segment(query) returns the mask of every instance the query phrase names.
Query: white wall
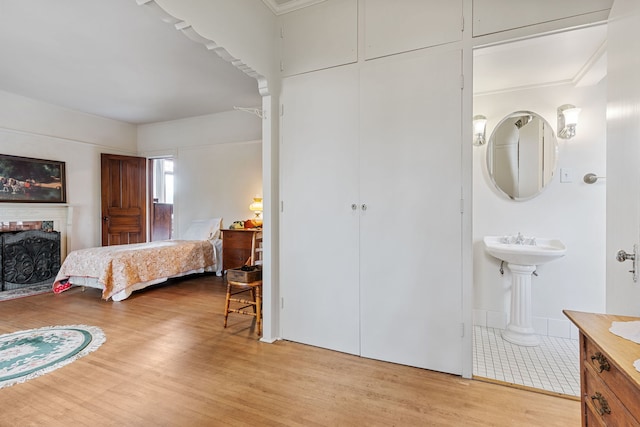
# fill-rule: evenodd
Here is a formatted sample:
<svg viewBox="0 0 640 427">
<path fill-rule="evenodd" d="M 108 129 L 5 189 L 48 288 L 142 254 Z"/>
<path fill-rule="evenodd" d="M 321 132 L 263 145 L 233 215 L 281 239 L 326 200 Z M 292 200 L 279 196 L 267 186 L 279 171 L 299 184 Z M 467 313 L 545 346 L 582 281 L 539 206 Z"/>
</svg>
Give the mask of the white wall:
<svg viewBox="0 0 640 427">
<path fill-rule="evenodd" d="M 55 137 L 122 150 L 128 152 L 135 149 L 136 139 L 136 129 L 134 125 L 72 110 L 0 90 L 0 127 L 4 129 L 20 131 L 44 136 Z"/>
<path fill-rule="evenodd" d="M 223 226 L 228 227 L 234 220 L 245 220 L 253 217 L 248 208 L 255 194 L 263 196 L 262 183 L 262 152 L 261 131 L 262 119 L 245 112 L 234 111 L 222 113 L 138 126 L 138 146 L 141 155 L 152 157 L 169 155 L 175 159 L 175 186 L 174 209 L 177 237 L 184 233 L 192 220 L 214 217 L 223 217 Z"/>
<path fill-rule="evenodd" d="M 243 143 L 230 143 L 180 149 L 176 160 L 176 185 L 175 204 L 177 220 L 177 232 L 179 236 L 185 232 L 191 220 L 212 217 L 223 217 L 223 227 L 227 228 L 234 220 L 244 220 L 252 218 L 253 214 L 248 208 L 255 194 L 262 196 L 262 163 L 261 159 L 262 145 L 260 140 Z"/>
<path fill-rule="evenodd" d="M 170 150 L 176 147 L 194 146 L 257 140 L 261 139 L 261 133 L 262 119 L 252 114 L 240 111 L 227 112 L 145 125 L 139 125 L 137 131 L 137 149 L 142 153 L 152 152 L 156 150 Z"/>
<path fill-rule="evenodd" d="M 100 153 L 135 154 L 135 145 L 136 135 L 135 126 L 70 110 L 35 100 L 0 91 L 0 154 L 6 154 L 66 162 L 67 201 L 73 208 L 73 222 L 68 250 L 72 250 L 100 245 L 101 216 L 100 209 Z"/>
<path fill-rule="evenodd" d="M 562 313 L 563 309 L 603 312 L 605 308 L 605 198 L 606 183 L 602 180 L 592 185 L 584 184 L 583 175 L 592 172 L 602 176 L 606 174 L 606 81 L 597 86 L 578 88 L 567 86 L 552 87 L 474 97 L 474 114 L 483 114 L 488 118 L 487 141 L 493 129 L 504 116 L 516 110 L 529 110 L 542 115 L 557 131 L 556 108 L 563 104 L 570 103 L 582 108 L 576 137 L 568 141 L 559 139 L 559 152 L 558 169 L 551 183 L 539 196 L 527 201 L 515 202 L 498 193 L 488 175 L 486 164 L 486 146 L 474 147 L 473 197 L 474 215 L 474 323 L 503 328 L 509 312 L 510 274 L 506 268 L 504 276 L 499 273 L 500 261 L 486 254 L 482 241 L 483 236 L 515 234 L 520 232 L 528 236 L 560 238 L 568 247 L 566 257 L 538 267 L 538 277 L 533 276 L 532 305 L 535 329 L 540 333 L 566 337 L 570 330 L 569 323 Z M 573 175 L 573 183 L 560 183 L 559 168 L 569 168 Z"/>
</svg>

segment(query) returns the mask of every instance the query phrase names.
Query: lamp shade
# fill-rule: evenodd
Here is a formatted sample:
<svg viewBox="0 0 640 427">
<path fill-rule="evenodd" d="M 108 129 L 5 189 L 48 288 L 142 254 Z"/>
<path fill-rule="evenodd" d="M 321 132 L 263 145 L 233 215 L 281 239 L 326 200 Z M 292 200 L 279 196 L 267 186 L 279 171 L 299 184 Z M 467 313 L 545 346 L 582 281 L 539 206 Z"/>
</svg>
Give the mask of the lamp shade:
<svg viewBox="0 0 640 427">
<path fill-rule="evenodd" d="M 565 139 L 569 139 L 573 138 L 576 134 L 576 129 L 578 121 L 578 117 L 582 109 L 570 104 L 566 104 L 558 107 L 558 137 Z"/>
<path fill-rule="evenodd" d="M 260 197 L 253 197 L 253 202 L 249 205 L 249 209 L 254 212 L 259 213 L 263 212 L 263 204 L 262 200 L 264 200 Z"/>
<path fill-rule="evenodd" d="M 485 134 L 487 119 L 484 115 L 477 115 L 473 117 L 473 134 L 474 138 L 472 143 L 477 146 L 484 144 L 486 140 L 485 138 Z"/>
<path fill-rule="evenodd" d="M 567 126 L 576 125 L 578 122 L 578 117 L 581 111 L 581 108 L 573 107 L 575 108 L 569 108 L 562 110 L 562 114 L 564 115 L 565 125 Z"/>
</svg>

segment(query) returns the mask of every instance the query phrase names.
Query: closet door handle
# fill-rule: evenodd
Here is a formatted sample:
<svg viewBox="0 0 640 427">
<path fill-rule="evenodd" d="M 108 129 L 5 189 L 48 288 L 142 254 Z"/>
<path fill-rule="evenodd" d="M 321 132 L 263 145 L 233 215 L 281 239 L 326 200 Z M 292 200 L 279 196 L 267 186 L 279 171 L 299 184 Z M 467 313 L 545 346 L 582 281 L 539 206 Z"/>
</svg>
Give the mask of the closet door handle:
<svg viewBox="0 0 640 427">
<path fill-rule="evenodd" d="M 361 210 L 364 211 L 368 210 L 367 209 L 367 205 L 366 204 L 362 204 L 361 206 Z"/>
<path fill-rule="evenodd" d="M 627 260 L 632 260 L 632 268 L 629 272 L 633 274 L 633 281 L 636 282 L 638 281 L 638 263 L 640 262 L 639 249 L 638 244 L 634 244 L 633 249 L 633 253 L 628 253 L 623 250 L 619 250 L 616 255 L 616 259 L 620 262 L 623 262 Z"/>
<path fill-rule="evenodd" d="M 357 204 L 353 203 L 351 206 L 351 208 L 353 211 L 357 210 L 358 207 Z"/>
</svg>

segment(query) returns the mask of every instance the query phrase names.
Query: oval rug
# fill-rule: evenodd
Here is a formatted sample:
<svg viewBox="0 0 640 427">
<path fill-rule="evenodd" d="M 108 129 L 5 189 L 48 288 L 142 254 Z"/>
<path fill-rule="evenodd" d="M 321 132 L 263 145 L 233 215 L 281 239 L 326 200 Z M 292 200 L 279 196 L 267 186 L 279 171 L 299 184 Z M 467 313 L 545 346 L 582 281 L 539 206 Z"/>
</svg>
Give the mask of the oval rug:
<svg viewBox="0 0 640 427">
<path fill-rule="evenodd" d="M 7 387 L 17 383 L 21 383 L 52 371 L 72 362 L 84 356 L 97 349 L 105 342 L 106 338 L 102 330 L 98 327 L 82 325 L 68 325 L 39 328 L 0 335 L 0 388 Z"/>
</svg>

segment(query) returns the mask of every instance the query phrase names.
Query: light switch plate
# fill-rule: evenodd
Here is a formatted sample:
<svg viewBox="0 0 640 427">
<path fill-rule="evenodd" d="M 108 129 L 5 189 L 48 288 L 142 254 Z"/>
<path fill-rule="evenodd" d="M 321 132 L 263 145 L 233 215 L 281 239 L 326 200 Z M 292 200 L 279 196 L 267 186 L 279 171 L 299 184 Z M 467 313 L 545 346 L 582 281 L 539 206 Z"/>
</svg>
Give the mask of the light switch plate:
<svg viewBox="0 0 640 427">
<path fill-rule="evenodd" d="M 563 183 L 569 183 L 573 182 L 573 174 L 571 169 L 567 168 L 561 168 L 560 171 L 560 182 Z"/>
</svg>

